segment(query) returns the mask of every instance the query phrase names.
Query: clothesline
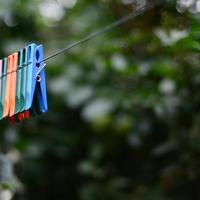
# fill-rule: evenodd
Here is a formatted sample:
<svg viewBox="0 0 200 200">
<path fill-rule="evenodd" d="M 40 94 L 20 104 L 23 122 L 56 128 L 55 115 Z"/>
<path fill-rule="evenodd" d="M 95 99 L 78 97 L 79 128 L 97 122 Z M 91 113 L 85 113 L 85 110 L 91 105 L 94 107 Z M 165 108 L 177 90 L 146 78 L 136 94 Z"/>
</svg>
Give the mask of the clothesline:
<svg viewBox="0 0 200 200">
<path fill-rule="evenodd" d="M 143 6 L 140 6 L 133 11 L 135 12 L 132 12 L 116 21 L 92 33 L 85 37 L 58 51 L 48 56 L 42 60 L 39 64 L 43 62 L 46 62 L 53 58 L 54 58 L 62 54 L 67 52 L 73 48 L 93 39 L 119 26 L 142 14 L 146 11 L 151 9 L 159 3 L 161 2 L 158 0 L 153 0 L 153 1 L 145 3 Z M 36 78 L 40 73 L 46 66 L 46 64 L 43 65 L 43 66 L 38 69 L 35 79 Z M 17 71 L 19 70 L 19 67 L 16 71 L 12 71 L 5 73 L 7 74 L 2 74 L 2 76 L 0 76 L 0 80 L 3 77 L 7 76 L 7 75 Z M 31 63 L 26 63 L 21 66 L 21 68 L 26 67 Z"/>
</svg>

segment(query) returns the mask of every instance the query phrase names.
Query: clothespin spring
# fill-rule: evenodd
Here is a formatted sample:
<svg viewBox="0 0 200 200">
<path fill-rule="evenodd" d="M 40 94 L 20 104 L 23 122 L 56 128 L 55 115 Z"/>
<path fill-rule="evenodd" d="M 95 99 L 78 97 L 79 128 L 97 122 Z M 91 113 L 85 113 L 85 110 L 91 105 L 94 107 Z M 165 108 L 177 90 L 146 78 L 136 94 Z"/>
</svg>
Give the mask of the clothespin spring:
<svg viewBox="0 0 200 200">
<path fill-rule="evenodd" d="M 45 62 L 44 65 L 38 69 L 37 74 L 36 72 L 35 80 L 36 78 L 39 83 L 41 79 L 41 78 L 38 79 L 38 77 L 40 77 L 39 75 L 41 71 L 45 68 L 46 64 Z"/>
</svg>

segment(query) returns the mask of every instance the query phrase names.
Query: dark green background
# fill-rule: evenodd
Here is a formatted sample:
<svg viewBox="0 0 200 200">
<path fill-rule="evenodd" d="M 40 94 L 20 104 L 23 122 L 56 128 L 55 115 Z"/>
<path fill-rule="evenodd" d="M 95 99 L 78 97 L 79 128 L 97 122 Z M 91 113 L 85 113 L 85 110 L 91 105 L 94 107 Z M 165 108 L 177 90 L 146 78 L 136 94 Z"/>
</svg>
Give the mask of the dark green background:
<svg viewBox="0 0 200 200">
<path fill-rule="evenodd" d="M 15 200 L 53 200 L 57 199 L 104 200 L 171 200 L 200 199 L 200 89 L 200 56 L 199 52 L 200 18 L 199 14 L 177 13 L 175 1 L 163 4 L 103 36 L 96 39 L 48 62 L 46 67 L 49 108 L 48 113 L 40 117 L 34 118 L 14 126 L 5 120 L 0 122 L 0 143 L 1 151 L 20 158 L 15 165 L 15 174 L 23 185 L 16 192 Z M 74 7 L 69 9 L 62 5 L 68 1 L 47 1 L 9 0 L 0 0 L 0 52 L 1 58 L 33 42 L 44 44 L 46 56 L 80 38 L 134 10 L 131 5 L 125 5 L 122 1 L 102 0 L 78 0 Z M 51 11 L 49 5 L 58 6 Z"/>
</svg>

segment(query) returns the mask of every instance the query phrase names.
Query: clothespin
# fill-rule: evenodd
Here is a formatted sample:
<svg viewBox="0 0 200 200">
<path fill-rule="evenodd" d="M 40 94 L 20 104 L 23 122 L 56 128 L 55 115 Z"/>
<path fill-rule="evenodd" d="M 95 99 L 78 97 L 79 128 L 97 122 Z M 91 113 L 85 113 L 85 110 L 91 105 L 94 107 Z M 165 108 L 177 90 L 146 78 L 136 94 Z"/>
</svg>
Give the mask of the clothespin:
<svg viewBox="0 0 200 200">
<path fill-rule="evenodd" d="M 22 68 L 21 64 L 22 58 L 22 54 L 21 49 L 18 53 L 18 57 L 17 72 L 17 76 L 16 89 L 15 104 L 15 109 L 14 114 L 18 114 L 20 111 L 21 94 L 21 90 L 22 74 Z"/>
<path fill-rule="evenodd" d="M 42 45 L 30 44 L 28 47 L 28 58 L 27 77 L 26 98 L 26 105 L 25 110 L 32 110 L 30 111 L 36 110 L 36 113 L 39 114 L 47 112 L 48 108 L 47 99 L 46 86 L 45 69 L 42 70 L 37 77 L 36 77 L 38 69 L 45 65 L 44 64 L 43 60 L 44 60 L 43 46 Z M 35 112 L 30 112 L 33 113 Z"/>
<path fill-rule="evenodd" d="M 8 116 L 9 115 L 10 105 L 10 90 L 11 86 L 12 70 L 12 66 L 13 62 L 12 55 L 11 55 L 9 56 L 8 57 L 8 63 L 7 70 L 6 79 L 5 90 L 4 105 L 4 109 L 3 116 L 4 118 Z"/>
<path fill-rule="evenodd" d="M 1 88 L 2 84 L 2 76 L 3 70 L 2 72 L 3 68 L 3 62 L 4 61 L 0 60 L 0 107 L 1 107 L 1 103 L 2 91 L 2 86 Z M 0 108 L 0 119 L 2 114 L 1 113 L 1 111 L 2 109 Z"/>
<path fill-rule="evenodd" d="M 27 74 L 28 58 L 28 47 L 25 48 L 21 50 L 20 49 L 21 54 L 20 61 L 20 65 L 22 73 L 21 87 L 20 94 L 21 98 L 20 99 L 20 112 L 23 112 L 25 110 L 26 102 L 26 90 L 27 78 Z"/>
<path fill-rule="evenodd" d="M 16 100 L 16 92 L 17 86 L 16 88 L 17 78 L 17 74 L 18 58 L 18 52 L 11 54 L 12 62 L 12 67 L 10 89 L 10 104 L 9 117 L 14 116 L 15 112 Z"/>
<path fill-rule="evenodd" d="M 0 60 L 0 98 L 1 96 L 1 91 L 2 77 L 2 68 L 3 66 L 2 67 L 2 63 L 3 65 L 2 60 Z"/>
<path fill-rule="evenodd" d="M 7 58 L 4 58 L 2 61 L 2 67 L 1 80 L 0 78 L 1 82 L 1 91 L 0 95 L 1 93 L 0 98 L 0 119 L 4 118 L 3 117 L 4 109 L 4 105 L 5 91 L 6 83 L 7 67 Z"/>
</svg>

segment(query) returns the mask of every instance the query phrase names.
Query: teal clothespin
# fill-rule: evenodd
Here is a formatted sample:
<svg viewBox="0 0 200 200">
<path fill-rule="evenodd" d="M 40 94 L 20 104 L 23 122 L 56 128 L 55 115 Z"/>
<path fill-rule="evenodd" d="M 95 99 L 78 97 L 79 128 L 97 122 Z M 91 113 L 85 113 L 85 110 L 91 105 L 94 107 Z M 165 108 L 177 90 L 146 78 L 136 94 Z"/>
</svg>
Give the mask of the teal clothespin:
<svg viewBox="0 0 200 200">
<path fill-rule="evenodd" d="M 27 47 L 25 48 L 21 50 L 20 49 L 21 55 L 20 65 L 22 69 L 22 75 L 21 79 L 22 78 L 21 82 L 20 101 L 20 112 L 23 112 L 25 110 L 26 104 L 26 91 L 27 79 L 27 75 L 28 59 L 28 52 Z"/>
<path fill-rule="evenodd" d="M 21 64 L 22 56 L 22 54 L 21 49 L 18 53 L 18 59 L 17 74 L 17 79 L 16 90 L 15 105 L 15 113 L 13 114 L 16 114 L 20 112 L 20 106 L 21 98 L 20 94 L 21 88 L 22 72 L 22 68 L 20 64 Z"/>
<path fill-rule="evenodd" d="M 4 58 L 2 61 L 2 66 L 1 81 L 1 88 L 0 103 L 0 119 L 4 118 L 3 117 L 4 107 L 4 105 L 5 89 L 6 85 L 7 68 L 7 58 Z"/>
</svg>

